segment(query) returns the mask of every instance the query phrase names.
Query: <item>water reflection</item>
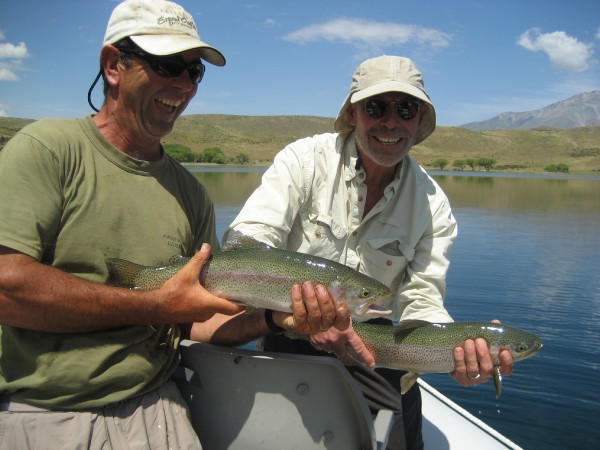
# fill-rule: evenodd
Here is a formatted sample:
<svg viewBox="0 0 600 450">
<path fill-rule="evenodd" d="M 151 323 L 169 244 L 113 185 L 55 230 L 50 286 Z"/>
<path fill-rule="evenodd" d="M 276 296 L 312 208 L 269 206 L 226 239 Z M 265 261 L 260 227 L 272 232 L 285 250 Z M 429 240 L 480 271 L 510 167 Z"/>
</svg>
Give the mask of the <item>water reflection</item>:
<svg viewBox="0 0 600 450">
<path fill-rule="evenodd" d="M 453 207 L 469 206 L 490 209 L 535 210 L 544 210 L 567 211 L 575 209 L 581 209 L 600 210 L 600 182 L 595 180 L 560 179 L 552 178 L 518 178 L 463 176 L 442 176 L 434 177 L 448 196 Z"/>
<path fill-rule="evenodd" d="M 496 401 L 491 386 L 468 389 L 461 388 L 445 374 L 427 376 L 426 380 L 471 412 L 525 448 L 600 448 L 600 433 L 595 422 L 600 405 L 600 394 L 597 389 L 597 374 L 600 364 L 600 279 L 597 274 L 600 263 L 600 178 L 550 177 L 448 175 L 443 173 L 434 176 L 449 197 L 459 225 L 459 236 L 454 250 L 448 280 L 446 307 L 457 320 L 489 320 L 495 317 L 538 334 L 544 339 L 544 347 L 538 356 L 517 365 L 515 375 L 506 379 L 501 399 Z M 217 231 L 220 237 L 250 194 L 260 183 L 262 171 L 238 172 L 194 172 L 195 176 L 205 185 L 216 203 L 217 215 Z"/>
<path fill-rule="evenodd" d="M 527 177 L 456 175 L 437 174 L 433 176 L 448 196 L 454 208 L 463 207 L 480 207 L 486 209 L 543 211 L 570 211 L 575 210 L 600 211 L 600 178 L 582 179 L 578 178 L 544 177 L 538 176 L 529 178 Z M 216 204 L 242 204 L 250 194 L 260 183 L 264 168 L 196 168 L 191 171 L 206 186 Z"/>
<path fill-rule="evenodd" d="M 259 172 L 193 172 L 194 176 L 206 187 L 216 205 L 242 205 L 251 193 L 260 183 L 264 169 Z"/>
</svg>

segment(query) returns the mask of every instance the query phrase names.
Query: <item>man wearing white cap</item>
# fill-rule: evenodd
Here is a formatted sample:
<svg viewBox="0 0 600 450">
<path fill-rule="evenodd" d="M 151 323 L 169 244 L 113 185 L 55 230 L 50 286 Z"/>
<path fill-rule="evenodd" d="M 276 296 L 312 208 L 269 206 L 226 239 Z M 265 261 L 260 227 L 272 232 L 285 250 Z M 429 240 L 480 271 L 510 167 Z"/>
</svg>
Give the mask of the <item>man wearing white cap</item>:
<svg viewBox="0 0 600 450">
<path fill-rule="evenodd" d="M 222 67 L 226 62 L 221 52 L 201 40 L 194 20 L 180 5 L 162 0 L 125 0 L 113 10 L 99 59 L 106 98 L 97 114 L 80 119 L 66 120 L 44 119 L 23 128 L 0 152 L 0 448 L 13 450 L 37 448 L 148 449 L 201 448 L 188 417 L 190 413 L 170 377 L 179 362 L 178 344 L 182 336 L 189 335 L 192 323 L 205 321 L 217 313 L 229 315 L 242 311 L 238 305 L 210 294 L 198 282 L 201 269 L 218 243 L 215 233 L 214 207 L 205 189 L 187 170 L 165 154 L 160 142 L 196 93 L 205 71 L 204 61 Z M 157 291 L 141 291 L 109 286 L 105 258 L 124 258 L 150 267 L 164 263 L 174 255 L 194 256 L 189 264 Z M 316 307 L 327 304 L 334 313 L 311 325 L 299 317 L 277 313 L 270 316 L 275 323 L 306 332 L 333 325 L 336 308 L 331 299 L 324 296 Z M 297 292 L 291 299 L 304 308 L 302 294 Z M 257 323 L 268 330 L 263 311 Z M 341 321 L 337 325 L 344 330 L 350 321 Z"/>
<path fill-rule="evenodd" d="M 394 321 L 417 319 L 433 322 L 448 322 L 452 320 L 444 307 L 445 279 L 451 250 L 457 230 L 448 199 L 437 184 L 408 154 L 412 146 L 424 140 L 434 131 L 436 123 L 435 109 L 424 89 L 422 75 L 410 59 L 394 56 L 381 56 L 362 62 L 355 72 L 350 89 L 335 122 L 336 134 L 318 135 L 292 143 L 278 154 L 259 187 L 250 197 L 225 234 L 224 241 L 240 234 L 252 236 L 270 245 L 328 258 L 355 268 L 387 284 L 394 293 L 391 305 Z M 388 449 L 419 449 L 423 447 L 421 432 L 420 394 L 417 384 L 401 397 L 399 371 L 348 366 L 373 410 L 384 408 L 394 410 L 395 419 Z M 280 334 L 272 333 L 265 336 L 263 344 L 265 350 L 319 355 L 318 349 L 343 355 L 350 346 L 368 366 L 375 367 L 375 360 L 354 331 L 350 328 L 344 331 L 332 329 L 311 337 L 312 346 L 306 341 L 288 339 Z M 455 349 L 455 372 L 451 375 L 462 385 L 478 384 L 491 378 L 493 368 L 486 342 L 466 341 L 464 348 Z M 509 375 L 512 371 L 512 359 L 509 352 L 502 352 L 502 374 Z"/>
</svg>

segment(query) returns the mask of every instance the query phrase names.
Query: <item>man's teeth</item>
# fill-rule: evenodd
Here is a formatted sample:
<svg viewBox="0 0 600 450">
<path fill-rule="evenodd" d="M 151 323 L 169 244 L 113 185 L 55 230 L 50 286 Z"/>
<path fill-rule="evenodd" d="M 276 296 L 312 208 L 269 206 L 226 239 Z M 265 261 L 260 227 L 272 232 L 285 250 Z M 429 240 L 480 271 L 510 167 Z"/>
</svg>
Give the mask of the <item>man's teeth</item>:
<svg viewBox="0 0 600 450">
<path fill-rule="evenodd" d="M 170 107 L 174 107 L 175 108 L 179 107 L 182 103 L 181 101 L 176 101 L 164 99 L 158 99 L 158 101 Z"/>
<path fill-rule="evenodd" d="M 400 141 L 400 138 L 392 138 L 376 137 L 376 139 L 382 143 L 387 144 L 394 144 Z"/>
</svg>

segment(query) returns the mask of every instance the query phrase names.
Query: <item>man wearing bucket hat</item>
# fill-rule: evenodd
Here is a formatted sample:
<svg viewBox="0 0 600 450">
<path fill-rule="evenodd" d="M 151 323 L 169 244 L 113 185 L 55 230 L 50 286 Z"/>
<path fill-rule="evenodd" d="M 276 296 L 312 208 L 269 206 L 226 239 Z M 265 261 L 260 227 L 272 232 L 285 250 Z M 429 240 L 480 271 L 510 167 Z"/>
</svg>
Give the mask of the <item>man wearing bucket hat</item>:
<svg viewBox="0 0 600 450">
<path fill-rule="evenodd" d="M 192 327 L 175 325 L 204 321 L 217 313 L 229 315 L 241 312 L 241 307 L 209 293 L 197 282 L 203 265 L 217 245 L 213 205 L 205 189 L 187 170 L 165 154 L 160 142 L 196 93 L 205 71 L 204 61 L 220 67 L 226 63 L 221 52 L 201 40 L 194 19 L 178 4 L 162 0 L 126 0 L 113 9 L 100 55 L 101 73 L 104 83 L 105 100 L 97 114 L 80 119 L 42 119 L 22 129 L 0 152 L 0 449 L 61 448 L 132 448 L 141 449 L 201 448 L 188 417 L 189 413 L 170 376 L 179 364 L 178 342 Z M 109 277 L 105 258 L 122 258 L 153 267 L 176 255 L 194 256 L 189 264 L 159 289 L 152 291 L 129 290 L 105 284 Z M 299 331 L 310 328 L 296 316 L 272 314 L 279 324 L 292 318 Z M 329 317 L 311 326 L 327 328 L 335 320 Z M 330 298 L 323 298 L 334 312 L 335 306 Z M 292 299 L 302 306 L 301 295 Z M 262 312 L 262 327 L 268 329 Z"/>
<path fill-rule="evenodd" d="M 421 73 L 410 59 L 396 56 L 381 56 L 364 61 L 355 71 L 348 96 L 344 101 L 335 122 L 336 133 L 319 135 L 294 142 L 281 151 L 263 177 L 262 182 L 225 233 L 224 241 L 240 235 L 248 235 L 274 246 L 325 257 L 355 268 L 387 284 L 394 294 L 390 305 L 394 321 L 416 319 L 434 322 L 448 322 L 452 320 L 444 307 L 445 279 L 457 227 L 447 198 L 436 183 L 408 154 L 413 145 L 423 141 L 434 131 L 436 123 L 435 109 L 425 90 Z M 347 366 L 360 385 L 372 409 L 392 409 L 395 419 L 388 445 L 390 449 L 418 449 L 423 447 L 421 432 L 420 392 L 416 384 L 404 396 L 399 393 L 401 372 L 384 369 L 370 370 L 360 366 Z M 326 354 L 318 350 L 344 355 L 348 346 L 369 366 L 375 366 L 375 359 L 351 328 L 344 331 L 331 329 L 312 337 L 310 342 L 288 339 L 280 334 L 270 333 L 261 340 L 265 350 L 309 354 Z M 493 368 L 486 342 L 466 341 L 464 348 L 455 348 L 455 380 L 464 385 L 478 384 L 491 378 Z M 507 375 L 512 372 L 512 360 L 509 352 L 503 352 L 501 372 Z M 390 323 L 384 319 L 375 319 L 380 323 Z"/>
</svg>

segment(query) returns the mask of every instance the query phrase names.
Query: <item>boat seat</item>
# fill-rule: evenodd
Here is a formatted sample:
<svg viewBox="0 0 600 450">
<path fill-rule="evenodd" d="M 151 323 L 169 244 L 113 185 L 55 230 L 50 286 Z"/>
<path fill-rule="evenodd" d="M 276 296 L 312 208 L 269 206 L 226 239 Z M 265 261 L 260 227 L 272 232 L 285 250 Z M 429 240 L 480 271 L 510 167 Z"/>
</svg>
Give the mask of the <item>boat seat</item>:
<svg viewBox="0 0 600 450">
<path fill-rule="evenodd" d="M 338 449 L 342 450 L 361 449 L 384 449 L 391 429 L 392 413 L 388 410 L 380 411 L 374 420 L 364 397 L 341 362 L 334 358 L 263 352 L 237 348 L 221 347 L 184 340 L 180 345 L 182 362 L 174 378 L 191 411 L 193 425 L 204 448 L 208 450 L 229 449 L 278 449 Z"/>
</svg>

